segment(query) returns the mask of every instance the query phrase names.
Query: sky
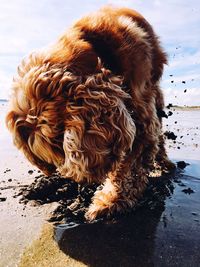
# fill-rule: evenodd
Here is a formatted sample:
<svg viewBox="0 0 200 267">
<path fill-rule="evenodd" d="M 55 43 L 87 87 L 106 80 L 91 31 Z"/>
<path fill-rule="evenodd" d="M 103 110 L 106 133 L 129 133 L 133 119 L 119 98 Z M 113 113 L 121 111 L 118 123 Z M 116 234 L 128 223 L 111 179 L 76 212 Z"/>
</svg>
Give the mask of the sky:
<svg viewBox="0 0 200 267">
<path fill-rule="evenodd" d="M 164 92 L 166 104 L 171 103 L 175 105 L 200 105 L 200 0 L 167 0 L 163 1 L 159 0 L 85 0 L 6 0 L 0 0 L 0 98 L 8 99 L 11 91 L 11 84 L 17 68 L 21 60 L 32 52 L 42 48 L 54 42 L 67 28 L 84 15 L 96 10 L 101 7 L 107 4 L 113 4 L 116 6 L 125 6 L 139 11 L 149 22 L 159 36 L 163 47 L 167 53 L 169 62 L 165 69 L 161 84 Z"/>
</svg>

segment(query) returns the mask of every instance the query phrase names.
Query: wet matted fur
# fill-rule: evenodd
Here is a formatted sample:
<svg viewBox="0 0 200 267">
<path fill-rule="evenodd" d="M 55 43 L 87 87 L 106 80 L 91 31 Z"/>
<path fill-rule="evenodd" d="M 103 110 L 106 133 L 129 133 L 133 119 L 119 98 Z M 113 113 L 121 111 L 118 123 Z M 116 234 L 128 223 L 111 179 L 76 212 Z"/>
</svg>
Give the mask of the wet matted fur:
<svg viewBox="0 0 200 267">
<path fill-rule="evenodd" d="M 162 75 L 164 65 L 167 61 L 166 57 L 152 28 L 146 20 L 136 11 L 124 8 L 105 7 L 97 12 L 83 18 L 74 24 L 56 43 L 45 50 L 31 55 L 21 63 L 18 69 L 18 76 L 14 79 L 11 103 L 11 109 L 7 116 L 7 125 L 13 135 L 15 145 L 23 152 L 30 162 L 38 167 L 47 175 L 57 170 L 65 177 L 80 182 L 95 182 L 103 184 L 103 188 L 96 191 L 86 217 L 91 220 L 103 215 L 109 215 L 115 212 L 123 212 L 134 206 L 142 194 L 148 181 L 148 175 L 155 165 L 167 169 L 173 166 L 168 159 L 165 151 L 162 130 L 162 122 L 158 115 L 164 107 L 163 95 L 159 86 L 159 82 Z"/>
</svg>

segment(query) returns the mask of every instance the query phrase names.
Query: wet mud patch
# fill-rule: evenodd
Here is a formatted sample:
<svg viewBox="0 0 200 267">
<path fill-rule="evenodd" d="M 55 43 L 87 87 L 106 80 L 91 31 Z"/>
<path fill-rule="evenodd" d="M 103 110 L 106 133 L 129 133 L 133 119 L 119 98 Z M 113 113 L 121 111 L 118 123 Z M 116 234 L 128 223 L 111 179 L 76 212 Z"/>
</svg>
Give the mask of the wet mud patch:
<svg viewBox="0 0 200 267">
<path fill-rule="evenodd" d="M 76 221 L 84 221 L 84 215 L 88 207 L 91 202 L 91 199 L 98 186 L 99 185 L 94 184 L 88 185 L 80 185 L 75 182 L 68 179 L 62 177 L 57 174 L 48 177 L 43 175 L 36 176 L 32 184 L 26 185 L 20 189 L 19 193 L 16 194 L 15 197 L 20 196 L 20 203 L 26 204 L 30 202 L 35 205 L 41 205 L 54 202 L 58 203 L 57 207 L 51 215 L 49 219 L 50 222 L 59 222 L 63 220 Z"/>
<path fill-rule="evenodd" d="M 92 198 L 96 190 L 101 188 L 103 185 L 91 184 L 79 184 L 69 179 L 63 178 L 58 173 L 48 177 L 41 174 L 36 176 L 33 182 L 29 185 L 21 186 L 19 190 L 14 197 L 20 197 L 19 202 L 25 205 L 29 202 L 34 205 L 41 205 L 56 202 L 57 204 L 55 209 L 49 216 L 48 222 L 59 223 L 86 223 L 85 214 L 92 200 Z M 143 197 L 139 200 L 137 205 L 131 212 L 144 207 L 150 210 L 158 209 L 161 213 L 163 208 L 165 199 L 170 196 L 173 192 L 175 184 L 181 187 L 182 193 L 189 194 L 193 188 L 189 191 L 185 184 L 181 180 L 182 174 L 184 170 L 189 164 L 184 161 L 176 161 L 177 168 L 171 173 L 166 173 L 159 177 L 149 177 L 149 183 L 144 193 Z M 113 218 L 120 218 L 124 216 L 116 214 Z"/>
<path fill-rule="evenodd" d="M 95 184 L 87 185 L 80 185 L 75 182 L 65 178 L 61 177 L 57 174 L 48 177 L 41 175 L 37 176 L 32 184 L 22 187 L 19 192 L 15 197 L 20 196 L 20 203 L 23 203 L 25 205 L 29 202 L 35 205 L 41 205 L 54 202 L 57 202 L 58 204 L 56 208 L 49 217 L 48 221 L 55 223 L 82 223 L 86 222 L 85 218 L 84 216 L 92 200 L 91 200 L 97 188 L 101 186 Z M 173 192 L 174 188 L 174 184 L 172 181 L 174 175 L 170 174 L 166 174 L 161 177 L 149 177 L 149 184 L 142 198 L 138 203 L 134 210 L 145 207 L 151 210 L 157 209 L 162 211 L 165 199 L 170 196 Z M 176 178 L 175 181 L 181 185 L 181 181 Z M 175 172 L 177 173 L 182 171 L 179 167 Z M 124 215 L 116 215 L 115 218 L 118 218 Z M 181 168 L 184 163 L 181 164 Z M 185 166 L 187 165 L 185 162 Z"/>
</svg>

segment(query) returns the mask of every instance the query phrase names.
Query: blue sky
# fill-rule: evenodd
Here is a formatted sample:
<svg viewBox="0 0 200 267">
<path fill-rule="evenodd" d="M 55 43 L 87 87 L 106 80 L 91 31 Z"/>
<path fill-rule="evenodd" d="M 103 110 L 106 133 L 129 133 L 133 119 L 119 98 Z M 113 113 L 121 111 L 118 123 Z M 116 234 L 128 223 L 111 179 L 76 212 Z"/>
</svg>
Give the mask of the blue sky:
<svg viewBox="0 0 200 267">
<path fill-rule="evenodd" d="M 200 0 L 168 0 L 164 1 L 158 0 L 112 0 L 108 1 L 104 0 L 36 0 L 0 0 L 0 35 L 1 39 L 0 46 L 0 98 L 9 98 L 10 90 L 12 79 L 16 72 L 17 66 L 23 58 L 33 51 L 42 48 L 50 43 L 54 42 L 65 30 L 69 26 L 80 17 L 93 11 L 106 4 L 114 4 L 118 6 L 124 6 L 132 8 L 142 13 L 151 24 L 156 32 L 160 37 L 162 45 L 168 54 L 169 64 L 166 68 L 162 81 L 162 85 L 165 95 L 166 103 L 170 103 L 182 105 L 200 105 Z M 187 89 L 186 93 L 183 92 Z"/>
</svg>

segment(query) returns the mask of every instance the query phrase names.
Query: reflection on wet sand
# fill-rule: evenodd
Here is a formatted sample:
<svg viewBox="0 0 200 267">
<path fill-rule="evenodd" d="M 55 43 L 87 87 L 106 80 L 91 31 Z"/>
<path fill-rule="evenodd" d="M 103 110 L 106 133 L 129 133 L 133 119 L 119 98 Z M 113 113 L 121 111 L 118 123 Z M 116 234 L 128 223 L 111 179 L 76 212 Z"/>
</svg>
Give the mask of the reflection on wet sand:
<svg viewBox="0 0 200 267">
<path fill-rule="evenodd" d="M 59 246 L 62 251 L 71 257 L 75 259 L 83 262 L 89 266 L 96 266 L 100 267 L 109 266 L 153 266 L 154 243 L 157 224 L 159 222 L 162 211 L 152 213 L 151 211 L 143 210 L 120 220 L 120 222 L 112 223 L 108 224 L 102 223 L 87 225 L 81 225 L 75 228 L 70 228 L 64 232 L 60 241 L 59 242 Z"/>
<path fill-rule="evenodd" d="M 130 214 L 117 219 L 113 222 L 100 222 L 92 224 L 68 225 L 58 225 L 55 230 L 55 238 L 58 242 L 59 247 L 64 253 L 77 260 L 82 262 L 88 266 L 96 267 L 119 266 L 130 267 L 167 266 L 199 266 L 200 258 L 199 249 L 200 251 L 200 209 L 199 205 L 200 195 L 200 179 L 189 176 L 178 170 L 170 180 L 157 181 L 149 191 L 154 190 L 154 199 L 149 198 L 150 194 L 147 193 L 144 203 L 135 211 Z M 190 194 L 186 192 L 188 188 L 194 191 Z"/>
</svg>

